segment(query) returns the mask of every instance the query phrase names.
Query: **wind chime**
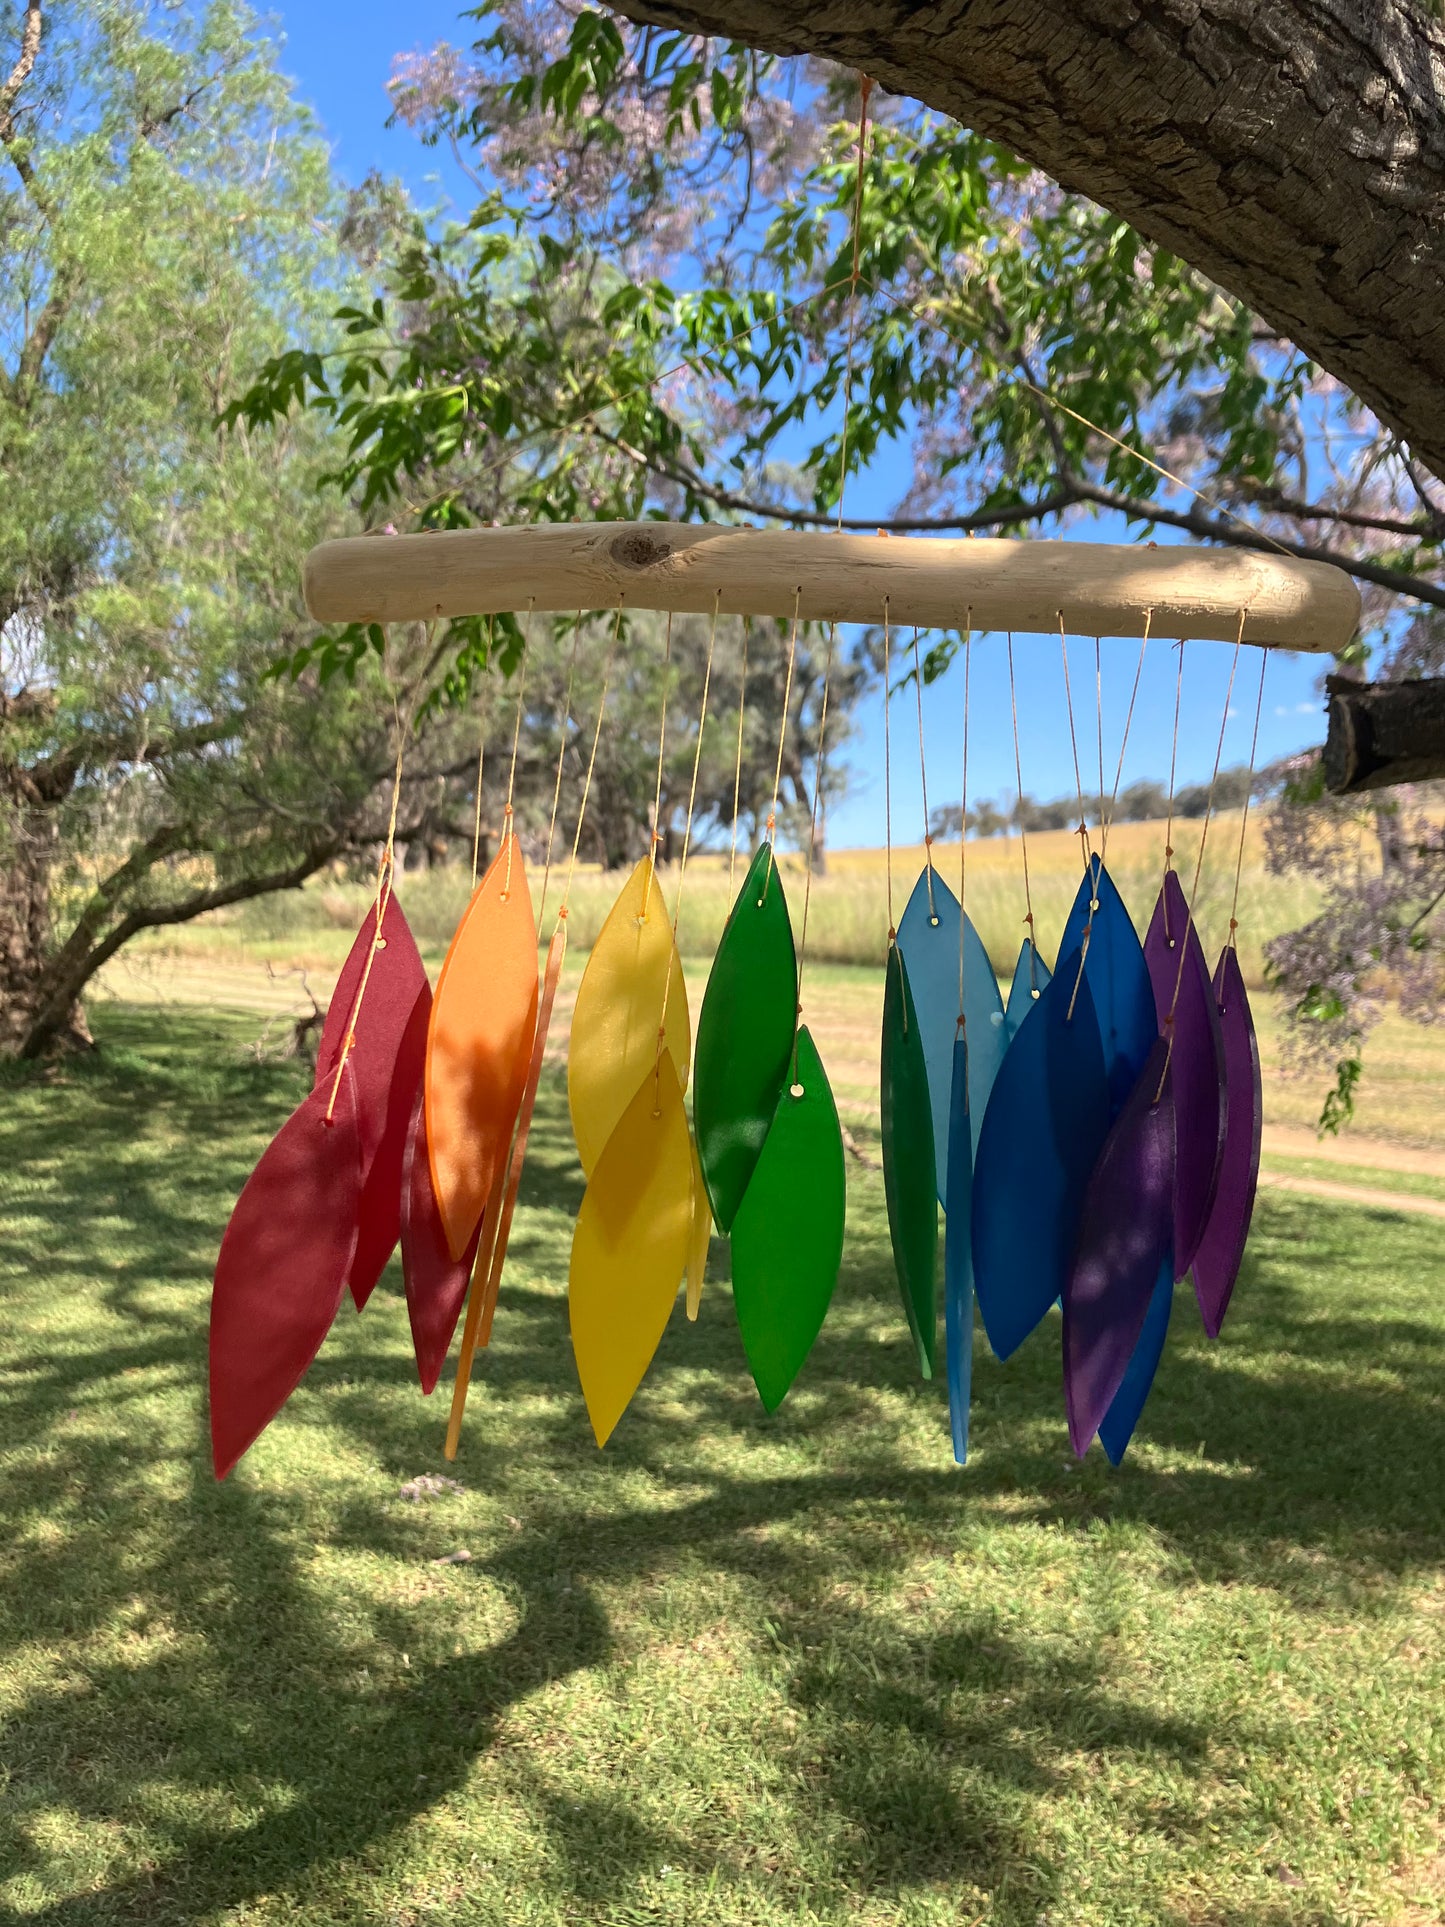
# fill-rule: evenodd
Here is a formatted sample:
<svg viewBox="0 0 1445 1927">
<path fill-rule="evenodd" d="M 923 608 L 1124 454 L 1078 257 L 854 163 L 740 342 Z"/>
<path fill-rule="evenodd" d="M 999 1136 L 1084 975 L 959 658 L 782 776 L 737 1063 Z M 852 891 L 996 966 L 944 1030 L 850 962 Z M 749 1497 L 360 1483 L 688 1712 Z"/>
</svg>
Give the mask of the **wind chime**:
<svg viewBox="0 0 1445 1927">
<path fill-rule="evenodd" d="M 475 1350 L 488 1342 L 565 945 L 568 899 L 624 611 L 703 615 L 711 625 L 692 786 L 694 797 L 718 622 L 735 615 L 779 618 L 787 638 L 785 724 L 800 624 L 827 625 L 829 671 L 838 622 L 881 627 L 888 702 L 894 636 L 910 628 L 922 749 L 921 631 L 964 633 L 966 803 L 971 656 L 985 632 L 1006 636 L 1017 769 L 1016 635 L 1058 635 L 1073 731 L 1067 636 L 1139 638 L 1135 691 L 1149 639 L 1178 641 L 1190 638 L 1233 644 L 1230 690 L 1244 645 L 1334 651 L 1354 633 L 1359 601 L 1350 579 L 1329 566 L 1262 554 L 993 540 L 900 539 L 645 523 L 477 530 L 324 543 L 307 561 L 306 600 L 319 621 L 399 623 L 474 614 L 575 614 L 573 669 L 586 610 L 608 621 L 607 659 L 567 876 L 542 970 L 525 860 L 513 823 L 512 786 L 526 690 L 522 665 L 502 837 L 455 934 L 433 994 L 395 893 L 389 835 L 376 894 L 331 1000 L 313 1090 L 275 1137 L 237 1203 L 218 1258 L 211 1316 L 211 1416 L 216 1473 L 224 1477 L 300 1382 L 348 1291 L 361 1308 L 399 1241 L 420 1384 L 433 1390 L 466 1305 L 445 1451 L 455 1455 Z M 1191 1274 L 1206 1331 L 1218 1335 L 1240 1265 L 1254 1196 L 1260 1145 L 1260 1063 L 1231 920 L 1228 939 L 1211 973 L 1193 919 L 1208 817 L 1188 890 L 1165 851 L 1162 887 L 1142 943 L 1107 869 L 1107 816 L 1091 849 L 1079 789 L 1084 872 L 1050 972 L 1036 938 L 1024 840 L 1025 936 L 1006 999 L 966 909 L 966 838 L 956 896 L 926 848 L 926 863 L 895 928 L 892 902 L 891 735 L 885 726 L 890 841 L 881 1095 L 885 1188 L 902 1303 L 924 1377 L 937 1366 L 938 1207 L 942 1205 L 945 1352 L 955 1457 L 966 1458 L 974 1299 L 993 1350 L 1005 1359 L 1061 1304 L 1064 1391 L 1071 1441 L 1081 1456 L 1096 1435 L 1117 1463 L 1138 1420 L 1164 1344 L 1176 1282 Z M 572 1242 L 568 1307 L 578 1373 L 598 1444 L 606 1442 L 647 1371 L 681 1288 L 695 1318 L 713 1228 L 731 1240 L 732 1291 L 745 1355 L 766 1408 L 782 1402 L 822 1326 L 842 1261 L 845 1194 L 843 1139 L 827 1075 L 802 1013 L 812 836 L 796 946 L 777 849 L 775 804 L 732 906 L 699 1012 L 694 1048 L 677 939 L 693 809 L 670 913 L 652 849 L 629 877 L 590 954 L 577 994 L 568 1057 L 568 1106 L 586 1186 Z M 560 755 L 545 857 L 549 875 L 563 768 Z M 827 674 L 811 824 L 822 793 Z"/>
</svg>

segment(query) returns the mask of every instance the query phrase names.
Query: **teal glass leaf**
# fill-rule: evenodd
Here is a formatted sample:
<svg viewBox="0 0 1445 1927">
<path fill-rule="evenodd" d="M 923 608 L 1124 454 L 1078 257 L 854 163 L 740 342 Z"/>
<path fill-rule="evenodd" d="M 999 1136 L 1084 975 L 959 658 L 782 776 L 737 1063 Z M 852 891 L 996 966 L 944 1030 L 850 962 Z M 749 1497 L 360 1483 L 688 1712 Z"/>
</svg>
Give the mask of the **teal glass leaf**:
<svg viewBox="0 0 1445 1927">
<path fill-rule="evenodd" d="M 1122 898 L 1098 855 L 1092 856 L 1068 917 L 1059 949 L 1060 957 L 1082 947 L 1087 930 L 1088 944 L 1082 959 L 1099 1022 L 1109 1088 L 1111 1117 L 1117 1117 L 1140 1075 L 1158 1032 L 1154 993 L 1143 947 Z"/>
<path fill-rule="evenodd" d="M 796 1076 L 780 1093 L 772 1123 L 733 1221 L 731 1250 L 733 1294 L 742 1339 L 752 1375 L 765 1407 L 772 1412 L 781 1403 L 806 1359 L 826 1315 L 841 1264 L 846 1204 L 843 1143 L 838 1117 L 826 1073 L 806 1026 L 798 1029 Z"/>
<path fill-rule="evenodd" d="M 788 1076 L 797 1014 L 797 965 L 781 873 L 766 842 L 754 857 L 727 922 L 710 973 L 697 1024 L 694 1077 L 694 1118 L 699 1156 L 715 1222 L 728 1233 L 756 1166 Z"/>
<path fill-rule="evenodd" d="M 1013 975 L 1005 1009 L 1004 1027 L 1006 1044 L 1012 1041 L 1024 1019 L 1051 980 L 1051 973 L 1029 938 L 1025 938 L 1020 950 Z"/>
<path fill-rule="evenodd" d="M 962 924 L 962 1002 L 969 1044 L 969 1105 L 975 1138 L 1006 1043 L 1002 1002 L 992 965 L 971 921 L 962 914 L 957 898 L 938 872 L 924 872 L 917 881 L 899 925 L 897 943 L 904 960 L 922 1035 L 933 1120 L 938 1199 L 946 1203 L 949 1133 L 954 1051 L 960 1006 L 960 928 Z"/>
<path fill-rule="evenodd" d="M 978 1304 L 992 1348 L 1001 1359 L 1010 1355 L 1062 1294 L 1067 1281 L 1087 1183 L 1108 1131 L 1108 1095 L 1097 1019 L 1086 979 L 1071 1000 L 1078 959 L 1076 951 L 1041 993 L 1006 1052 L 980 1133 L 972 1199 L 974 1282 Z"/>
<path fill-rule="evenodd" d="M 945 1200 L 945 1339 L 951 1432 L 955 1459 L 961 1465 L 967 1463 L 974 1315 L 971 1215 L 972 1174 L 972 1140 L 969 1116 L 968 1048 L 962 1036 L 955 1042 L 952 1073 L 948 1182 Z"/>
<path fill-rule="evenodd" d="M 891 1241 L 903 1304 L 924 1378 L 933 1376 L 936 1347 L 937 1302 L 936 1293 L 937 1219 L 936 1168 L 931 1102 L 922 1038 L 905 962 L 895 943 L 888 950 L 882 1032 L 881 1097 L 883 1163 Z"/>
</svg>

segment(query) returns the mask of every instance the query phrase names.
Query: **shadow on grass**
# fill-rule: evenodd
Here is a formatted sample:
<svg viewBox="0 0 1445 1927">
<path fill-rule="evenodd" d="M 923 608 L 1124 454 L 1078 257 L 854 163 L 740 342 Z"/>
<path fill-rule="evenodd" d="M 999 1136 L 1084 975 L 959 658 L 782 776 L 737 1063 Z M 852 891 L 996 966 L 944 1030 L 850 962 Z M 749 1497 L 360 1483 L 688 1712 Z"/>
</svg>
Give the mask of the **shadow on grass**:
<svg viewBox="0 0 1445 1927">
<path fill-rule="evenodd" d="M 877 1211 L 864 1193 L 836 1307 L 790 1404 L 769 1421 L 747 1385 L 726 1289 L 712 1288 L 697 1328 L 673 1321 L 645 1392 L 600 1461 L 575 1389 L 560 1290 L 513 1279 L 564 1275 L 568 1225 L 580 1197 L 559 1076 L 545 1085 L 495 1348 L 485 1361 L 460 1474 L 522 1515 L 456 1582 L 509 1605 L 508 1630 L 483 1652 L 437 1653 L 423 1604 L 375 1603 L 371 1637 L 421 1662 L 373 1679 L 319 1597 L 296 1515 L 315 1520 L 328 1548 L 424 1567 L 447 1542 L 426 1516 L 360 1496 L 277 1495 L 239 1476 L 217 1489 L 198 1433 L 208 1269 L 231 1199 L 300 1087 L 297 1069 L 240 1064 L 225 1022 L 174 1015 L 156 1068 L 141 1056 L 155 1023 L 109 1013 L 110 1062 L 70 1069 L 57 1088 L 8 1085 L 9 1236 L 0 1514 L 23 1549 L 0 1647 L 46 1651 L 125 1621 L 167 1634 L 143 1651 L 38 1684 L 7 1719 L 4 1748 L 21 1796 L 0 1835 L 11 1876 L 45 1867 L 24 1816 L 27 1792 L 98 1823 L 135 1809 L 137 1783 L 159 1771 L 187 1794 L 148 1820 L 147 1868 L 36 1906 L 26 1917 L 51 1923 L 203 1920 L 356 1863 L 461 1787 L 510 1714 L 541 1689 L 618 1659 L 611 1596 L 689 1567 L 747 1584 L 795 1729 L 779 1730 L 793 1829 L 822 1843 L 835 1892 L 892 1895 L 932 1882 L 985 1890 L 1001 1927 L 1039 1920 L 1060 1896 L 1029 1811 L 1058 1785 L 1066 1756 L 1164 1757 L 1201 1772 L 1220 1722 L 1152 1715 L 1110 1679 L 1105 1661 L 1027 1643 L 983 1613 L 881 1640 L 865 1587 L 892 1581 L 922 1548 L 954 1554 L 975 1518 L 1006 1502 L 1010 1518 L 1087 1534 L 1102 1518 L 1147 1530 L 1179 1589 L 1223 1581 L 1279 1589 L 1305 1608 L 1354 1606 L 1445 1556 L 1437 1483 L 1445 1452 L 1445 1343 L 1427 1310 L 1445 1271 L 1430 1225 L 1266 1198 L 1226 1343 L 1208 1347 L 1181 1292 L 1172 1344 L 1144 1429 L 1156 1446 L 1112 1474 L 1096 1452 L 1081 1469 L 1069 1461 L 1053 1332 L 1000 1369 L 978 1343 L 973 1464 L 952 1467 L 939 1388 L 915 1391 Z M 439 1462 L 440 1403 L 416 1397 L 396 1324 L 343 1318 L 287 1423 L 326 1429 L 395 1483 Z M 665 1862 L 707 1876 L 713 1864 L 682 1824 L 642 1818 L 625 1785 L 568 1799 L 519 1764 L 513 1777 L 565 1892 L 600 1919 L 641 1874 Z M 918 1464 L 918 1399 L 936 1423 L 936 1459 Z M 1372 1296 L 1384 1250 L 1401 1276 Z M 496 1460 L 499 1431 L 528 1472 Z"/>
</svg>

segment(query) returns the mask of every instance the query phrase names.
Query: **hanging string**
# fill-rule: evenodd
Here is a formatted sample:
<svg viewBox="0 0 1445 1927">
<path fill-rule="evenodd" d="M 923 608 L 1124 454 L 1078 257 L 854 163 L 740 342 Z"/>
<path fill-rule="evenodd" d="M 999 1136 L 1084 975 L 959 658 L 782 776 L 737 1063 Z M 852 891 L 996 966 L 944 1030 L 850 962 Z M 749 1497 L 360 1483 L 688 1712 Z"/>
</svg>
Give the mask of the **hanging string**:
<svg viewBox="0 0 1445 1927">
<path fill-rule="evenodd" d="M 798 958 L 797 992 L 790 1086 L 795 1096 L 799 1094 L 797 1067 L 798 1033 L 801 1026 L 803 1007 L 802 993 L 812 881 L 814 872 L 817 831 L 824 782 L 825 744 L 831 678 L 836 638 L 836 623 L 830 623 L 823 681 L 813 795 Z"/>
<path fill-rule="evenodd" d="M 1166 876 L 1171 866 L 1174 853 L 1172 843 L 1172 832 L 1177 755 L 1182 687 L 1182 673 L 1184 640 L 1180 639 L 1176 646 L 1178 652 L 1170 769 L 1166 837 L 1164 852 Z"/>
<path fill-rule="evenodd" d="M 1268 647 L 1262 647 L 1260 673 L 1249 760 L 1249 777 L 1242 812 L 1230 917 L 1228 943 L 1230 948 L 1237 948 L 1235 940 L 1238 926 L 1237 914 L 1245 846 L 1245 840 L 1256 757 L 1266 670 L 1268 661 Z"/>
<path fill-rule="evenodd" d="M 575 673 L 584 612 L 577 610 L 567 676 L 564 706 L 545 854 L 543 880 L 537 919 L 538 927 L 542 927 L 549 888 L 554 839 L 572 708 Z"/>
<path fill-rule="evenodd" d="M 930 921 L 934 927 L 938 924 L 934 893 L 934 874 L 932 854 L 932 837 L 927 789 L 925 741 L 921 690 L 922 682 L 919 655 L 918 626 L 913 627 L 912 643 L 917 711 L 921 784 L 924 825 L 924 846 Z"/>
<path fill-rule="evenodd" d="M 1106 859 L 1108 834 L 1114 818 L 1127 745 L 1140 684 L 1145 653 L 1149 639 L 1153 612 L 1151 607 L 1144 611 L 1144 627 L 1125 722 L 1107 818 L 1101 824 L 1100 866 Z"/>
<path fill-rule="evenodd" d="M 585 816 L 607 704 L 613 660 L 622 622 L 623 610 L 619 599 L 604 665 L 603 682 L 594 734 L 585 775 L 561 907 L 558 914 L 559 922 L 565 921 L 578 859 Z"/>
<path fill-rule="evenodd" d="M 1104 766 L 1102 691 L 1101 639 L 1098 635 L 1094 639 L 1095 647 L 1096 693 L 1097 769 L 1098 784 L 1096 812 L 1102 834 Z"/>
<path fill-rule="evenodd" d="M 885 754 L 885 833 L 888 942 L 891 947 L 896 937 L 893 898 L 891 811 L 891 746 L 890 731 L 891 665 L 889 599 L 885 594 L 883 601 L 884 618 L 883 633 L 884 750 Z"/>
<path fill-rule="evenodd" d="M 1089 871 L 1091 850 L 1084 808 L 1079 757 L 1071 690 L 1071 680 L 1063 611 L 1056 612 L 1058 618 L 1068 719 L 1076 783 L 1076 792 L 1079 809 L 1079 823 L 1077 832 L 1081 841 L 1081 852 L 1085 870 Z"/>
<path fill-rule="evenodd" d="M 730 908 L 734 900 L 734 882 L 737 847 L 745 716 L 749 633 L 747 618 L 742 619 L 742 658 L 739 697 L 734 792 L 728 880 L 728 903 Z"/>
<path fill-rule="evenodd" d="M 962 743 L 962 791 L 960 837 L 960 896 L 959 1001 L 958 1028 L 966 1034 L 964 1002 L 966 907 L 966 856 L 968 829 L 968 771 L 971 669 L 972 613 L 970 604 L 966 613 L 964 692 Z"/>
<path fill-rule="evenodd" d="M 646 881 L 640 921 L 646 923 L 656 867 L 658 846 L 661 840 L 660 823 L 660 810 L 665 758 L 667 712 L 670 693 L 670 670 L 673 623 L 673 613 L 669 610 L 666 623 L 664 655 L 662 670 L 662 692 L 660 708 L 658 756 L 650 849 L 651 860 Z"/>
<path fill-rule="evenodd" d="M 520 665 L 516 716 L 508 782 L 507 797 L 503 815 L 504 835 L 507 840 L 507 864 L 501 901 L 509 901 L 515 843 L 513 806 L 521 727 L 523 719 L 527 673 L 531 654 L 531 635 L 535 598 L 529 598 L 522 656 Z"/>
<path fill-rule="evenodd" d="M 655 1066 L 655 1099 L 662 1055 L 666 1045 L 666 1022 L 674 964 L 678 956 L 677 943 L 687 862 L 693 825 L 700 763 L 707 717 L 721 591 L 717 590 L 715 598 L 708 639 L 697 736 L 689 791 L 672 924 L 672 943 L 669 950 L 659 1017 Z"/>
<path fill-rule="evenodd" d="M 376 953 L 385 946 L 382 929 L 394 882 L 394 846 L 400 794 L 406 734 L 393 695 L 393 711 L 397 750 L 386 838 L 378 866 L 375 927 L 347 1024 L 325 1112 L 325 1124 L 331 1125 L 343 1075 L 356 1042 L 356 1030 Z"/>
<path fill-rule="evenodd" d="M 1237 633 L 1226 692 L 1191 889 L 1187 905 L 1184 929 L 1177 941 L 1179 956 L 1176 979 L 1168 1014 L 1165 1020 L 1166 1052 L 1154 1103 L 1159 1103 L 1169 1070 L 1175 1034 L 1174 1026 L 1188 951 L 1188 937 L 1193 926 L 1216 787 L 1234 683 L 1240 655 L 1247 612 L 1243 607 L 1239 610 Z"/>
<path fill-rule="evenodd" d="M 779 734 L 772 802 L 766 821 L 766 830 L 770 850 L 769 863 L 763 886 L 764 898 L 776 864 L 776 830 L 782 766 L 788 726 L 792 686 L 794 677 L 801 591 L 800 586 L 795 589 L 795 601 L 791 621 L 784 692 Z"/>
<path fill-rule="evenodd" d="M 840 450 L 839 498 L 836 530 L 842 531 L 847 474 L 848 438 L 857 326 L 857 295 L 861 241 L 861 228 L 868 127 L 868 105 L 873 83 L 867 76 L 861 76 L 857 171 L 852 224 L 852 261 L 847 298 L 849 312 Z"/>
<path fill-rule="evenodd" d="M 472 850 L 471 875 L 471 892 L 475 893 L 478 873 L 483 787 L 483 778 L 486 742 L 486 704 L 484 699 L 479 705 L 480 709 L 478 755 L 475 789 L 474 830 Z M 490 665 L 495 616 L 489 615 L 487 637 L 487 660 Z"/>
<path fill-rule="evenodd" d="M 1020 835 L 1026 905 L 1025 923 L 1028 929 L 1030 962 L 1030 986 L 1032 995 L 1036 998 L 1039 994 L 1037 980 L 1037 955 L 1034 940 L 1034 921 L 1027 847 L 1027 831 L 1020 816 Z M 1016 795 L 1020 804 L 1023 796 L 1012 631 L 1007 633 L 1007 654 L 1016 776 Z"/>
</svg>

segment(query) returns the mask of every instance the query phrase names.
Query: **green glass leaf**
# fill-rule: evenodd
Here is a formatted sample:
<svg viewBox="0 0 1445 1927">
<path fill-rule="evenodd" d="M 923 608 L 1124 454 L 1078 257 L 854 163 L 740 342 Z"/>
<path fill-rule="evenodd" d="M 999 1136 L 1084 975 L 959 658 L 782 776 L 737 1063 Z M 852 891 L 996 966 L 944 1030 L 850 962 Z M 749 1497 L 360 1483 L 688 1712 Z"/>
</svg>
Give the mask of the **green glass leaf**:
<svg viewBox="0 0 1445 1927">
<path fill-rule="evenodd" d="M 807 1028 L 797 1032 L 796 1079 L 785 1086 L 732 1227 L 733 1294 L 744 1347 L 759 1394 L 768 1411 L 776 1410 L 804 1363 L 824 1320 L 842 1261 L 846 1196 L 842 1134 L 828 1079 Z"/>
<path fill-rule="evenodd" d="M 793 937 L 780 874 L 766 842 L 755 856 L 727 921 L 707 984 L 697 1026 L 694 1083 L 694 1118 L 700 1159 L 715 1221 L 723 1232 L 730 1232 L 767 1136 L 789 1072 L 797 1007 L 797 971 Z"/>
<path fill-rule="evenodd" d="M 883 1162 L 891 1240 L 904 1308 L 917 1350 L 923 1377 L 934 1375 L 937 1311 L 936 1290 L 937 1204 L 933 1121 L 922 1035 L 903 957 L 896 944 L 889 944 L 882 1031 L 881 1092 Z"/>
</svg>

